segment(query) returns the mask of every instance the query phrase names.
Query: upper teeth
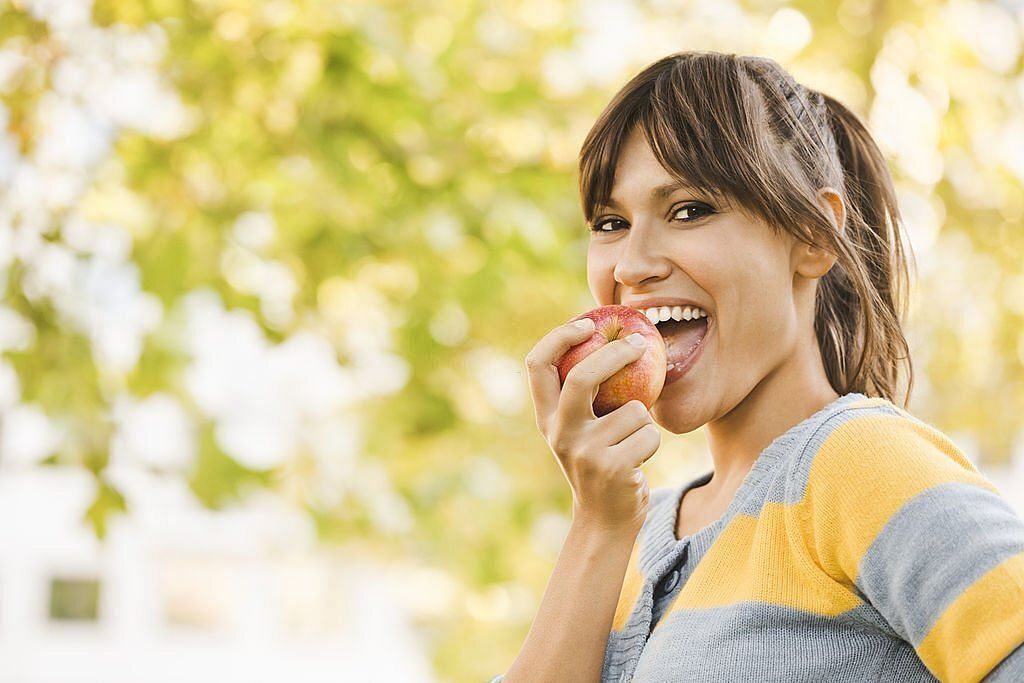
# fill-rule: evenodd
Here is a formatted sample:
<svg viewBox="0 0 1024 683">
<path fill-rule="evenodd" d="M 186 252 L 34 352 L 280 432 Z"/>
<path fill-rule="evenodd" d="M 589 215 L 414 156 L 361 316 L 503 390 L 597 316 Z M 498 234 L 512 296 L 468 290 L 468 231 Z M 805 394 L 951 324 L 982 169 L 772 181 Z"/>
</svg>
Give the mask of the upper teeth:
<svg viewBox="0 0 1024 683">
<path fill-rule="evenodd" d="M 641 311 L 655 324 L 662 321 L 666 321 L 670 319 L 677 321 L 685 320 L 689 321 L 701 317 L 706 319 L 707 313 L 703 309 L 693 306 L 663 306 L 644 309 Z"/>
</svg>

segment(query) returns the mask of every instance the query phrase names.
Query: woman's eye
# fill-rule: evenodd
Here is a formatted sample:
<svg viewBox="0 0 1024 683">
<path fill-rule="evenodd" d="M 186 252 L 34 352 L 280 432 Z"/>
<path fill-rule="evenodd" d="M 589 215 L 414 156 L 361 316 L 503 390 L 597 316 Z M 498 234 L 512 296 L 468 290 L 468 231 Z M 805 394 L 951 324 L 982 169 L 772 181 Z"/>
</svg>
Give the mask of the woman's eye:
<svg viewBox="0 0 1024 683">
<path fill-rule="evenodd" d="M 615 231 L 615 227 L 608 229 L 601 227 L 614 224 L 619 224 L 626 225 L 624 220 L 616 218 L 607 218 L 605 219 L 600 219 L 593 224 L 590 229 L 594 232 L 611 232 Z"/>
<path fill-rule="evenodd" d="M 710 215 L 713 211 L 710 207 L 700 204 L 691 204 L 682 206 L 675 210 L 673 216 L 677 218 L 686 211 L 696 211 L 697 215 L 690 214 L 691 218 L 688 220 L 684 220 L 684 222 L 691 222 L 706 215 Z"/>
</svg>

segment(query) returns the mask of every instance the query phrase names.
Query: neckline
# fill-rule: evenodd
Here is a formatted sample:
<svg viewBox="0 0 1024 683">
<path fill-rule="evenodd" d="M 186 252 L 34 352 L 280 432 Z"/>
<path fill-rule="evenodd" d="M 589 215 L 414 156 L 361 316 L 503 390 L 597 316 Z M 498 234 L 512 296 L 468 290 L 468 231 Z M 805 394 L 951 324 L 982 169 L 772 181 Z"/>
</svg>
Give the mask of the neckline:
<svg viewBox="0 0 1024 683">
<path fill-rule="evenodd" d="M 674 501 L 672 519 L 672 538 L 678 543 L 697 535 L 710 526 L 718 522 L 717 520 L 682 538 L 677 538 L 675 534 L 679 519 L 679 506 L 686 493 L 692 489 L 706 485 L 713 477 L 714 473 L 714 469 L 712 469 L 692 480 L 688 483 L 683 485 L 678 491 Z"/>
<path fill-rule="evenodd" d="M 714 473 L 713 469 L 708 471 L 672 490 L 671 495 L 667 496 L 662 507 L 654 514 L 651 531 L 647 539 L 649 546 L 641 561 L 646 569 L 650 569 L 659 557 L 670 552 L 674 548 L 715 533 L 726 522 L 731 519 L 758 485 L 778 464 L 790 456 L 795 446 L 808 429 L 815 427 L 833 414 L 840 412 L 849 405 L 867 398 L 863 393 L 853 392 L 838 397 L 807 418 L 796 424 L 774 439 L 759 455 L 737 490 L 724 513 L 715 521 L 680 539 L 676 539 L 675 532 L 678 521 L 679 504 L 687 490 L 709 482 Z"/>
</svg>

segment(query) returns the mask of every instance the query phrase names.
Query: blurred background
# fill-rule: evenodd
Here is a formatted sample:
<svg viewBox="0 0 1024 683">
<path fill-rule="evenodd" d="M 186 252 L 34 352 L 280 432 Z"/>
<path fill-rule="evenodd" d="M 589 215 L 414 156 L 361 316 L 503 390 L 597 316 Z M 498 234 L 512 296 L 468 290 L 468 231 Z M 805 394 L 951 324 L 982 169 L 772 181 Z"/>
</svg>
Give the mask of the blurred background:
<svg viewBox="0 0 1024 683">
<path fill-rule="evenodd" d="M 805 84 L 838 97 L 865 118 L 891 163 L 918 265 L 908 330 L 917 376 L 910 411 L 944 430 L 1024 515 L 1024 106 L 1021 48 L 1024 1 L 459 0 L 423 2 L 337 0 L 0 0 L 0 681 L 15 683 L 263 681 L 484 681 L 508 668 L 525 638 L 569 524 L 570 490 L 534 423 L 522 359 L 543 333 L 593 305 L 585 281 L 586 230 L 576 196 L 576 156 L 584 136 L 607 100 L 642 65 L 684 48 L 773 56 Z M 645 469 L 653 486 L 676 486 L 711 467 L 702 432 L 665 439 Z"/>
</svg>

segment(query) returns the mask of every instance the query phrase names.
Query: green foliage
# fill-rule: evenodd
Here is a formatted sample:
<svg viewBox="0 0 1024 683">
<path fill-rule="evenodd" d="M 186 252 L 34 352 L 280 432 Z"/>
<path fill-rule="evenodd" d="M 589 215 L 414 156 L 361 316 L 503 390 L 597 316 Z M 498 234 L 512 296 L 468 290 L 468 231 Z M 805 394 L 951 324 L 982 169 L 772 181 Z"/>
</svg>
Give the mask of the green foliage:
<svg viewBox="0 0 1024 683">
<path fill-rule="evenodd" d="M 100 483 L 93 501 L 86 511 L 85 516 L 86 521 L 90 524 L 97 537 L 103 539 L 106 535 L 109 521 L 114 514 L 125 512 L 127 508 L 123 495 L 114 487 L 101 478 Z"/>
<path fill-rule="evenodd" d="M 256 471 L 243 466 L 225 454 L 218 446 L 214 438 L 212 425 L 205 425 L 199 432 L 199 449 L 195 468 L 189 478 L 189 484 L 201 502 L 210 509 L 223 509 L 231 503 L 239 501 L 248 488 L 269 487 L 273 478 L 271 473 L 264 471 Z"/>
</svg>

